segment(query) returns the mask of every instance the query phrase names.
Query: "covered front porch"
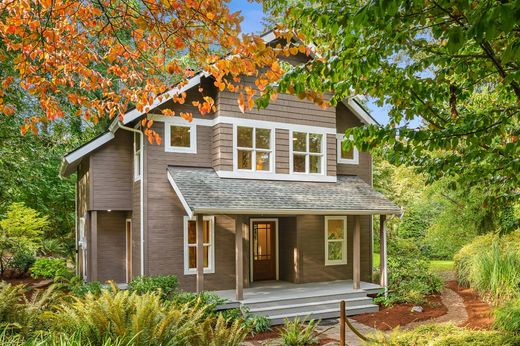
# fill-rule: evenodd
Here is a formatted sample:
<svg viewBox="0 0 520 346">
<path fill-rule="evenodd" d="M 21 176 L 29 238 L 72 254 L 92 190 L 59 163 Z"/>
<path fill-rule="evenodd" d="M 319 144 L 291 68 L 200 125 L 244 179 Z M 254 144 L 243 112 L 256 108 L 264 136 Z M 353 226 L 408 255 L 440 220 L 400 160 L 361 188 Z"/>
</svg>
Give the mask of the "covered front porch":
<svg viewBox="0 0 520 346">
<path fill-rule="evenodd" d="M 312 182 L 228 179 L 218 177 L 214 170 L 205 168 L 169 167 L 168 178 L 190 219 L 195 220 L 193 248 L 196 258 L 193 263 L 197 293 L 205 290 L 205 276 L 212 275 L 208 280 L 208 287 L 230 287 L 230 279 L 235 281 L 233 290 L 219 291 L 229 300 L 251 304 L 262 295 L 268 295 L 280 305 L 286 305 L 295 309 L 304 308 L 306 303 L 320 305 L 324 299 L 313 299 L 318 296 L 328 298 L 329 294 L 318 293 L 326 289 L 335 289 L 342 295 L 362 295 L 356 298 L 367 299 L 364 288 L 379 290 L 386 285 L 386 234 L 385 225 L 386 215 L 400 213 L 400 209 L 356 176 L 337 176 L 337 182 Z M 209 245 L 204 243 L 204 216 L 214 216 L 216 220 L 215 235 L 226 234 L 226 242 L 221 242 L 217 251 L 226 251 L 228 260 L 214 267 L 214 273 L 204 273 L 204 249 Z M 380 215 L 381 254 L 381 281 L 378 285 L 370 286 L 372 267 L 372 220 L 374 215 Z M 298 291 L 304 300 L 312 298 L 313 301 L 295 304 L 288 298 Z M 260 247 L 260 233 L 269 239 Z M 234 264 L 229 255 L 234 249 Z M 328 299 L 327 304 L 335 304 L 335 299 Z M 227 220 L 226 227 L 220 226 L 223 219 Z M 264 261 L 263 271 L 256 268 Z M 305 296 L 314 291 L 311 297 Z"/>
</svg>

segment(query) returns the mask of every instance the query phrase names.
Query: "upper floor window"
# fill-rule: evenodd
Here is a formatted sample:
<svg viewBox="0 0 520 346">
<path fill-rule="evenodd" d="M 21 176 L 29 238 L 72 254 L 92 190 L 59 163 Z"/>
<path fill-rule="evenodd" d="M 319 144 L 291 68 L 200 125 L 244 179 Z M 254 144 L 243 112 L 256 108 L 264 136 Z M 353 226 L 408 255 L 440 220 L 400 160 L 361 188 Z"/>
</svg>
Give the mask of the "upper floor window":
<svg viewBox="0 0 520 346">
<path fill-rule="evenodd" d="M 323 134 L 310 133 L 304 132 L 298 132 L 294 131 L 292 134 L 292 172 L 296 173 L 319 174 L 323 174 L 324 170 L 324 151 L 323 144 L 324 146 Z"/>
<path fill-rule="evenodd" d="M 134 133 L 134 181 L 141 179 L 141 174 L 142 174 L 141 170 L 142 148 L 140 144 L 140 137 L 139 139 L 140 134 Z"/>
<path fill-rule="evenodd" d="M 239 170 L 266 172 L 272 171 L 272 129 L 237 126 L 236 129 L 236 168 Z"/>
<path fill-rule="evenodd" d="M 184 221 L 184 274 L 196 274 L 197 264 L 196 217 L 190 218 L 185 216 Z M 203 255 L 204 273 L 214 273 L 214 217 L 210 216 L 203 216 Z"/>
<path fill-rule="evenodd" d="M 337 134 L 337 161 L 338 163 L 349 164 L 358 164 L 359 162 L 359 152 L 356 147 L 353 147 L 349 150 L 345 150 L 343 145 L 345 141 L 346 140 L 344 135 L 342 134 Z"/>
<path fill-rule="evenodd" d="M 197 148 L 196 144 L 197 136 L 196 132 L 197 128 L 195 124 L 171 124 L 165 123 L 165 149 L 167 152 L 190 153 L 197 153 Z"/>
</svg>

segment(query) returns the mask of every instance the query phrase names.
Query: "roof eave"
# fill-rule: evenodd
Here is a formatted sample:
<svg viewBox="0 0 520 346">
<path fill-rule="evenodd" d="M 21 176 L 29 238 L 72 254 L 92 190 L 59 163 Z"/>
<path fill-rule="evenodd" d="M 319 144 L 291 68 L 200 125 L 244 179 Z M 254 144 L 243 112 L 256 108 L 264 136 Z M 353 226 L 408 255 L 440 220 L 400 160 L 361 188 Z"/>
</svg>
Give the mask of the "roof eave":
<svg viewBox="0 0 520 346">
<path fill-rule="evenodd" d="M 401 209 L 372 209 L 358 210 L 312 209 L 247 209 L 231 208 L 227 209 L 219 208 L 193 208 L 193 214 L 212 214 L 210 215 L 219 214 L 231 215 L 236 214 L 241 215 L 245 214 L 252 215 L 401 215 Z"/>
</svg>

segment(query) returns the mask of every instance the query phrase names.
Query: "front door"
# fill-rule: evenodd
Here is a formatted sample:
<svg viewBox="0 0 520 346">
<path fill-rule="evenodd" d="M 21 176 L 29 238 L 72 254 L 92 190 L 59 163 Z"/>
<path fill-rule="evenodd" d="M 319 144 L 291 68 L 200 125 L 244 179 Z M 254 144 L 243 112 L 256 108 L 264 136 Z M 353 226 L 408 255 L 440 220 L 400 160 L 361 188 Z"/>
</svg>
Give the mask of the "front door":
<svg viewBox="0 0 520 346">
<path fill-rule="evenodd" d="M 252 221 L 252 235 L 253 243 L 252 241 L 253 269 L 253 281 L 268 280 L 276 280 L 276 221 L 265 221 L 259 220 L 257 221 Z"/>
</svg>

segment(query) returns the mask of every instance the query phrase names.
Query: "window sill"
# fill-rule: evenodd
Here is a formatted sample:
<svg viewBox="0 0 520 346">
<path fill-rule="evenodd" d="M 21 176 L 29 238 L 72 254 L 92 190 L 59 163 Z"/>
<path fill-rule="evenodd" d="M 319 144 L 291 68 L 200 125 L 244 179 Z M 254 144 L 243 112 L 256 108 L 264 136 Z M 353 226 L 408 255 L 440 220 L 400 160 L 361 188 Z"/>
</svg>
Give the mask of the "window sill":
<svg viewBox="0 0 520 346">
<path fill-rule="evenodd" d="M 348 263 L 348 261 L 345 261 L 341 262 L 325 262 L 325 266 L 330 266 L 343 265 L 347 265 Z"/>
<path fill-rule="evenodd" d="M 212 268 L 205 268 L 204 270 L 204 274 L 214 274 L 215 272 L 216 271 Z M 197 274 L 196 270 L 190 270 L 186 271 L 185 269 L 184 274 L 185 275 L 195 275 Z"/>
</svg>

